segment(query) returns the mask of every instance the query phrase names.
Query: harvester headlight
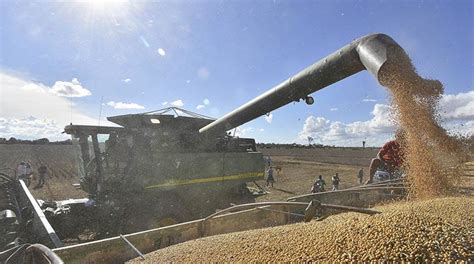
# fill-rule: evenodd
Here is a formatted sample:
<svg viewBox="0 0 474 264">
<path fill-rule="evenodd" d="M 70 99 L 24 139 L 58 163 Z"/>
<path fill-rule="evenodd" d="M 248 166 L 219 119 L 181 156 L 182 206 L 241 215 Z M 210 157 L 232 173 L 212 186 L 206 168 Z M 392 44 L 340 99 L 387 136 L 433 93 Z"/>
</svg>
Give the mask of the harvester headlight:
<svg viewBox="0 0 474 264">
<path fill-rule="evenodd" d="M 306 104 L 311 105 L 314 103 L 314 98 L 310 96 L 308 96 L 304 98 L 306 103 Z"/>
</svg>

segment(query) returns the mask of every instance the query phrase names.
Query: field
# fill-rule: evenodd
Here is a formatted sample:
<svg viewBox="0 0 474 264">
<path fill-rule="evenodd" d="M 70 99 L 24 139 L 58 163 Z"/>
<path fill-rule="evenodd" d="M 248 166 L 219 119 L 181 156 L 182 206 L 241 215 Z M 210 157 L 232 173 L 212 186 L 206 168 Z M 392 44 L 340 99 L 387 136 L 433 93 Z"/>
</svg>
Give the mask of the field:
<svg viewBox="0 0 474 264">
<path fill-rule="evenodd" d="M 336 173 L 340 175 L 341 182 L 339 187 L 342 189 L 358 185 L 357 173 L 362 167 L 366 178 L 368 174 L 368 167 L 372 158 L 376 156 L 378 150 L 371 148 L 338 148 L 316 149 L 276 149 L 258 149 L 266 156 L 271 156 L 272 160 L 272 166 L 281 167 L 281 172 L 275 171 L 275 179 L 274 188 L 266 188 L 270 193 L 259 198 L 258 201 L 284 200 L 289 197 L 310 192 L 311 187 L 318 176 L 322 175 L 327 185 L 326 189 L 331 188 L 331 177 Z M 263 187 L 267 182 L 259 180 L 258 184 Z"/>
<path fill-rule="evenodd" d="M 74 188 L 72 184 L 79 182 L 78 169 L 73 151 L 73 145 L 30 145 L 22 144 L 12 145 L 0 144 L 0 167 L 1 171 L 10 175 L 14 173 L 11 169 L 14 169 L 22 161 L 30 161 L 34 175 L 29 188 L 35 198 L 46 200 L 59 200 L 71 198 L 82 198 L 86 197 L 86 193 L 81 190 Z M 46 177 L 46 182 L 43 188 L 36 189 L 34 188 L 37 183 L 38 178 L 37 170 L 43 162 L 48 168 L 48 173 Z"/>
<path fill-rule="evenodd" d="M 272 157 L 272 165 L 282 168 L 280 172 L 276 172 L 274 188 L 267 189 L 270 193 L 258 199 L 262 201 L 275 200 L 283 200 L 288 197 L 309 192 L 314 180 L 318 175 L 322 175 L 330 188 L 330 179 L 333 174 L 338 172 L 341 178 L 340 188 L 345 188 L 358 184 L 356 176 L 359 169 L 363 167 L 367 176 L 368 165 L 372 157 L 376 155 L 377 149 L 345 148 L 313 149 L 259 149 L 264 155 Z M 48 175 L 44 187 L 39 189 L 33 188 L 37 183 L 37 179 L 32 181 L 30 189 L 37 199 L 50 200 L 61 200 L 71 198 L 81 198 L 86 197 L 86 193 L 73 187 L 72 183 L 79 183 L 78 169 L 73 151 L 73 145 L 27 145 L 23 144 L 11 145 L 0 144 L 0 168 L 14 168 L 22 161 L 29 161 L 36 176 L 38 168 L 42 162 L 48 167 Z M 264 186 L 266 181 L 259 181 L 259 185 Z"/>
<path fill-rule="evenodd" d="M 284 157 L 287 159 L 294 160 L 313 161 L 322 163 L 339 164 L 362 166 L 366 166 L 370 163 L 371 159 L 375 157 L 379 149 L 377 148 L 357 148 L 342 147 L 338 148 L 293 148 L 289 149 L 281 148 L 263 148 L 258 150 L 267 156 L 276 157 Z"/>
<path fill-rule="evenodd" d="M 258 198 L 258 201 L 269 201 L 284 200 L 288 197 L 308 193 L 318 175 L 322 175 L 327 184 L 327 188 L 331 189 L 331 176 L 338 172 L 341 179 L 340 188 L 342 189 L 358 185 L 358 180 L 356 176 L 360 168 L 364 168 L 364 176 L 367 180 L 369 162 L 376 154 L 378 150 L 374 148 L 338 148 L 316 149 L 292 149 L 264 148 L 259 150 L 266 156 L 271 156 L 272 166 L 280 167 L 281 171 L 276 170 L 274 174 L 276 181 L 273 188 L 266 188 L 264 179 L 256 183 L 270 193 Z M 39 189 L 33 188 L 37 183 L 37 179 L 32 181 L 30 189 L 37 199 L 50 200 L 61 200 L 71 198 L 83 198 L 88 195 L 81 190 L 75 188 L 72 184 L 79 183 L 78 169 L 72 145 L 27 145 L 23 144 L 13 145 L 0 144 L 0 168 L 14 168 L 22 161 L 30 161 L 36 177 L 38 168 L 42 162 L 48 167 L 48 173 L 44 187 Z M 465 178 L 471 182 L 467 185 L 472 187 L 473 176 Z M 468 188 L 467 192 L 472 193 L 473 190 Z M 13 173 L 7 169 L 1 171 Z"/>
</svg>

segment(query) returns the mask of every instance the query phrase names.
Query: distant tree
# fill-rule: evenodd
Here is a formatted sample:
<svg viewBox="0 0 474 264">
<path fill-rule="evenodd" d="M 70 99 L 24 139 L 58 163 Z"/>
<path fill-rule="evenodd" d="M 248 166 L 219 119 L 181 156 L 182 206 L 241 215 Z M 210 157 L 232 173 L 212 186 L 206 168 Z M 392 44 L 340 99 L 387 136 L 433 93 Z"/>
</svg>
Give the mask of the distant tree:
<svg viewBox="0 0 474 264">
<path fill-rule="evenodd" d="M 310 136 L 309 136 L 307 137 L 308 143 L 309 146 L 311 146 L 312 142 L 313 144 L 314 138 Z"/>
<path fill-rule="evenodd" d="M 35 140 L 34 139 L 33 144 L 48 144 L 50 141 L 46 138 L 42 138 L 40 139 Z"/>
<path fill-rule="evenodd" d="M 65 140 L 61 141 L 51 141 L 47 138 L 42 138 L 34 140 L 25 140 L 19 139 L 12 137 L 11 136 L 8 140 L 5 138 L 0 138 L 0 144 L 24 144 L 43 145 L 72 145 L 72 140 L 70 139 Z"/>
<path fill-rule="evenodd" d="M 10 137 L 7 142 L 7 144 L 14 144 L 18 142 L 19 141 L 15 138 L 14 137 Z"/>
</svg>

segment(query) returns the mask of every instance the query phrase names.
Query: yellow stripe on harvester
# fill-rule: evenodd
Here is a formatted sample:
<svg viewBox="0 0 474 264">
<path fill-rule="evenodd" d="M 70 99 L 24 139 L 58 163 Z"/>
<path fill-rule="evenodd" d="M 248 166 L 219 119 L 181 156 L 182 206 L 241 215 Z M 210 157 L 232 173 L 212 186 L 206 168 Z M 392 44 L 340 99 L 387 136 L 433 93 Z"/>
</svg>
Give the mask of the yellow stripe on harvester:
<svg viewBox="0 0 474 264">
<path fill-rule="evenodd" d="M 155 188 L 166 187 L 184 185 L 200 183 L 204 183 L 222 181 L 226 181 L 246 178 L 263 177 L 265 173 L 261 172 L 248 172 L 250 173 L 245 173 L 234 175 L 223 176 L 207 178 L 189 179 L 182 179 L 172 180 L 161 184 L 146 186 L 145 189 L 150 189 Z"/>
</svg>

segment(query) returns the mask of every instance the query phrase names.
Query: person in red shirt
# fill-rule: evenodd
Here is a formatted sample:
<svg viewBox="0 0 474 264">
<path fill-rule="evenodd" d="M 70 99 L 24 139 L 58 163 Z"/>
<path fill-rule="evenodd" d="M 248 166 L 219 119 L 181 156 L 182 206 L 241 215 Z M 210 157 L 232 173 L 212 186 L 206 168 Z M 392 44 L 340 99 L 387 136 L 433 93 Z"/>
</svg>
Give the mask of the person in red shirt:
<svg viewBox="0 0 474 264">
<path fill-rule="evenodd" d="M 403 135 L 402 132 L 397 132 L 396 139 L 387 142 L 383 146 L 379 151 L 376 158 L 372 159 L 369 169 L 369 178 L 367 183 L 372 183 L 374 175 L 377 170 L 381 165 L 386 165 L 388 172 L 392 173 L 394 171 L 402 166 L 404 158 L 402 148 L 400 143 L 403 139 Z"/>
</svg>

